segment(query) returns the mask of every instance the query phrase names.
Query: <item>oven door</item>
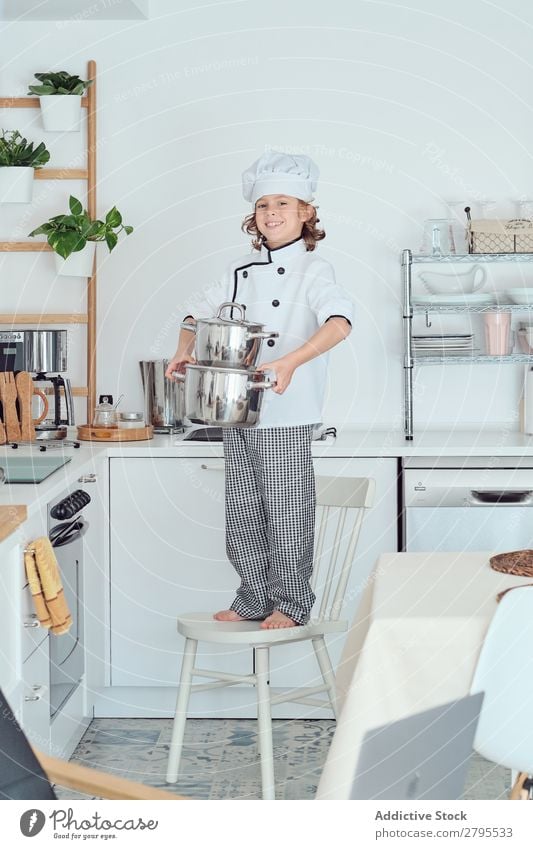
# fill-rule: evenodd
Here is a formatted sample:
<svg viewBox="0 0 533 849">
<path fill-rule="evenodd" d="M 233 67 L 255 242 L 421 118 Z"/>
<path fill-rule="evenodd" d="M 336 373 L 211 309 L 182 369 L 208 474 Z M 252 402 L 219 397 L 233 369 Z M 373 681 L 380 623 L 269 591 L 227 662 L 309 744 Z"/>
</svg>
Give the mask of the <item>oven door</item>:
<svg viewBox="0 0 533 849">
<path fill-rule="evenodd" d="M 83 634 L 84 623 L 83 606 L 83 577 L 82 564 L 83 544 L 82 539 L 89 526 L 83 517 L 79 516 L 72 520 L 55 525 L 48 532 L 58 562 L 65 599 L 72 617 L 72 625 L 67 633 L 59 635 L 50 634 L 50 713 L 52 717 L 56 714 L 80 683 L 85 668 Z"/>
<path fill-rule="evenodd" d="M 533 470 L 521 469 L 488 470 L 478 469 L 412 469 L 404 472 L 404 549 L 408 551 L 483 551 L 500 552 L 533 548 Z"/>
</svg>

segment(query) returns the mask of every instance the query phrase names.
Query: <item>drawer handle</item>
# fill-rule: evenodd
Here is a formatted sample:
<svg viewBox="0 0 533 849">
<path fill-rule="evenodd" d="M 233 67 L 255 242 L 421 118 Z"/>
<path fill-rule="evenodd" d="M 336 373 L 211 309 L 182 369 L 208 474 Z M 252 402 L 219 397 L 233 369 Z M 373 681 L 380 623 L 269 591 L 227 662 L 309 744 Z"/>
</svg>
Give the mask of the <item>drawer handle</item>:
<svg viewBox="0 0 533 849">
<path fill-rule="evenodd" d="M 200 468 L 203 470 L 214 471 L 225 471 L 225 466 L 222 462 L 222 464 L 201 464 Z"/>
<path fill-rule="evenodd" d="M 97 478 L 97 475 L 93 473 L 89 474 L 80 476 L 78 479 L 79 484 L 80 483 L 92 483 L 96 482 Z"/>
<path fill-rule="evenodd" d="M 35 620 L 24 622 L 23 625 L 24 628 L 38 628 L 40 627 L 40 623 L 36 618 Z"/>
<path fill-rule="evenodd" d="M 32 688 L 34 695 L 30 696 L 25 696 L 24 699 L 25 702 L 32 702 L 41 700 L 44 694 L 44 685 L 33 685 Z"/>
</svg>

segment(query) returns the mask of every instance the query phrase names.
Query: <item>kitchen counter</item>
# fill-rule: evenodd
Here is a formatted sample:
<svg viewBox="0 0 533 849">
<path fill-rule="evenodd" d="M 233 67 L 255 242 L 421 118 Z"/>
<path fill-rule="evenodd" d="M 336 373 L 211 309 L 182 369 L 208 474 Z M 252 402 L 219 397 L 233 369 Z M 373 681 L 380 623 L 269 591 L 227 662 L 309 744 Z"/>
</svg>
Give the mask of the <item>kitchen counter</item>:
<svg viewBox="0 0 533 849">
<path fill-rule="evenodd" d="M 338 428 L 338 437 L 314 442 L 312 448 L 314 457 L 360 458 L 367 457 L 483 457 L 492 465 L 492 457 L 533 457 L 533 437 L 507 430 L 502 426 L 499 430 L 478 432 L 471 430 L 459 431 L 429 430 L 416 435 L 412 441 L 406 441 L 401 430 Z M 223 457 L 222 443 L 184 441 L 183 434 L 163 434 L 146 441 L 117 443 L 109 442 L 82 442 L 79 449 L 68 447 L 50 450 L 50 456 L 70 456 L 72 460 L 39 484 L 16 484 L 0 487 L 0 506 L 27 505 L 29 515 L 42 508 L 46 503 L 73 484 L 76 479 L 94 468 L 94 461 L 112 457 Z M 37 449 L 22 446 L 15 451 L 9 446 L 1 446 L 0 451 L 0 467 L 4 456 L 36 454 Z M 71 437 L 77 435 L 74 428 Z"/>
<path fill-rule="evenodd" d="M 509 430 L 502 426 L 499 430 L 479 432 L 474 430 L 456 431 L 436 430 L 421 432 L 411 441 L 406 441 L 401 430 L 343 428 L 339 426 L 337 439 L 329 437 L 325 440 L 313 442 L 313 456 L 350 457 L 407 457 L 412 456 L 441 457 L 485 457 L 490 458 L 494 456 L 533 457 L 533 437 Z M 222 456 L 222 443 L 212 443 L 184 441 L 184 434 L 171 435 L 156 435 L 153 440 L 139 443 L 107 443 L 107 456 Z"/>
</svg>

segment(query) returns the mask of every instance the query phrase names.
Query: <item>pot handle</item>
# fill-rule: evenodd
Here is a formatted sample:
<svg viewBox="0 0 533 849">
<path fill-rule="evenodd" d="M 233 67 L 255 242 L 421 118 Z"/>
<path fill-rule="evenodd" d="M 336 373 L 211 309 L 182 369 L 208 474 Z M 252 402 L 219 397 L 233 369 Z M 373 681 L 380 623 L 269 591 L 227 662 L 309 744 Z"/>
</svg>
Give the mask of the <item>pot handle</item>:
<svg viewBox="0 0 533 849">
<path fill-rule="evenodd" d="M 251 332 L 247 332 L 246 337 L 247 340 L 252 339 L 264 339 L 279 338 L 279 332 L 263 331 L 258 331 L 254 332 L 250 331 Z"/>
<path fill-rule="evenodd" d="M 181 322 L 180 324 L 180 328 L 185 329 L 191 332 L 196 333 L 196 324 L 193 325 L 186 322 Z"/>
<path fill-rule="evenodd" d="M 263 381 L 248 381 L 246 387 L 248 390 L 263 389 L 268 389 L 272 388 L 276 385 L 276 381 L 271 381 L 267 379 Z"/>
<path fill-rule="evenodd" d="M 34 388 L 33 391 L 33 395 L 39 396 L 43 403 L 43 409 L 41 415 L 34 419 L 33 420 L 33 425 L 40 424 L 46 417 L 48 413 L 49 407 L 48 401 L 46 395 L 40 389 Z"/>
<path fill-rule="evenodd" d="M 240 321 L 244 321 L 245 315 L 245 308 L 243 305 L 233 302 L 223 302 L 219 307 L 216 318 L 222 318 L 222 313 L 226 308 L 235 309 L 239 310 L 240 316 Z"/>
<path fill-rule="evenodd" d="M 177 381 L 184 382 L 185 380 L 186 375 L 176 371 L 173 371 L 172 374 L 173 378 Z"/>
</svg>

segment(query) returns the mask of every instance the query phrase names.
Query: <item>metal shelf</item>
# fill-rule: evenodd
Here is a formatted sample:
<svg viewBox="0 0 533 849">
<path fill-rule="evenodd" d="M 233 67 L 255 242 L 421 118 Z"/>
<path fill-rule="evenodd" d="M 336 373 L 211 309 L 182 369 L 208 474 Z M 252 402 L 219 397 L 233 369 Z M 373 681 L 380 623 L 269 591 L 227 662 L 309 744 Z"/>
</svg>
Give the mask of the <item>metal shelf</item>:
<svg viewBox="0 0 533 849">
<path fill-rule="evenodd" d="M 490 304 L 467 305 L 442 304 L 437 304 L 433 305 L 427 304 L 419 304 L 412 302 L 412 310 L 414 314 L 434 313 L 480 313 L 500 311 L 521 312 L 528 312 L 533 311 L 533 305 L 504 304 L 497 302 Z"/>
<path fill-rule="evenodd" d="M 428 263 L 445 263 L 443 264 L 490 262 L 533 262 L 533 253 L 516 253 L 484 254 L 457 254 L 440 256 L 421 254 L 411 254 L 411 264 Z"/>
<path fill-rule="evenodd" d="M 533 253 L 471 254 L 456 254 L 444 256 L 413 254 L 408 248 L 401 252 L 402 289 L 403 295 L 403 336 L 404 362 L 403 366 L 404 426 L 405 439 L 413 440 L 413 369 L 418 365 L 511 364 L 533 364 L 533 356 L 526 354 L 513 354 L 506 356 L 495 356 L 476 354 L 440 354 L 436 356 L 422 355 L 418 352 L 413 353 L 412 336 L 412 324 L 414 314 L 426 314 L 426 323 L 429 328 L 428 314 L 432 313 L 439 314 L 482 313 L 505 310 L 515 313 L 530 313 L 533 309 L 533 305 L 505 304 L 496 303 L 479 305 L 447 304 L 413 304 L 412 285 L 412 265 L 417 264 L 428 264 L 435 263 L 447 265 L 473 263 L 533 262 Z"/>
<path fill-rule="evenodd" d="M 526 354 L 514 354 L 503 356 L 485 355 L 487 354 L 457 355 L 451 354 L 434 356 L 414 355 L 412 357 L 413 365 L 464 364 L 489 364 L 500 363 L 504 364 L 511 363 L 521 364 L 533 363 L 533 356 Z"/>
</svg>

